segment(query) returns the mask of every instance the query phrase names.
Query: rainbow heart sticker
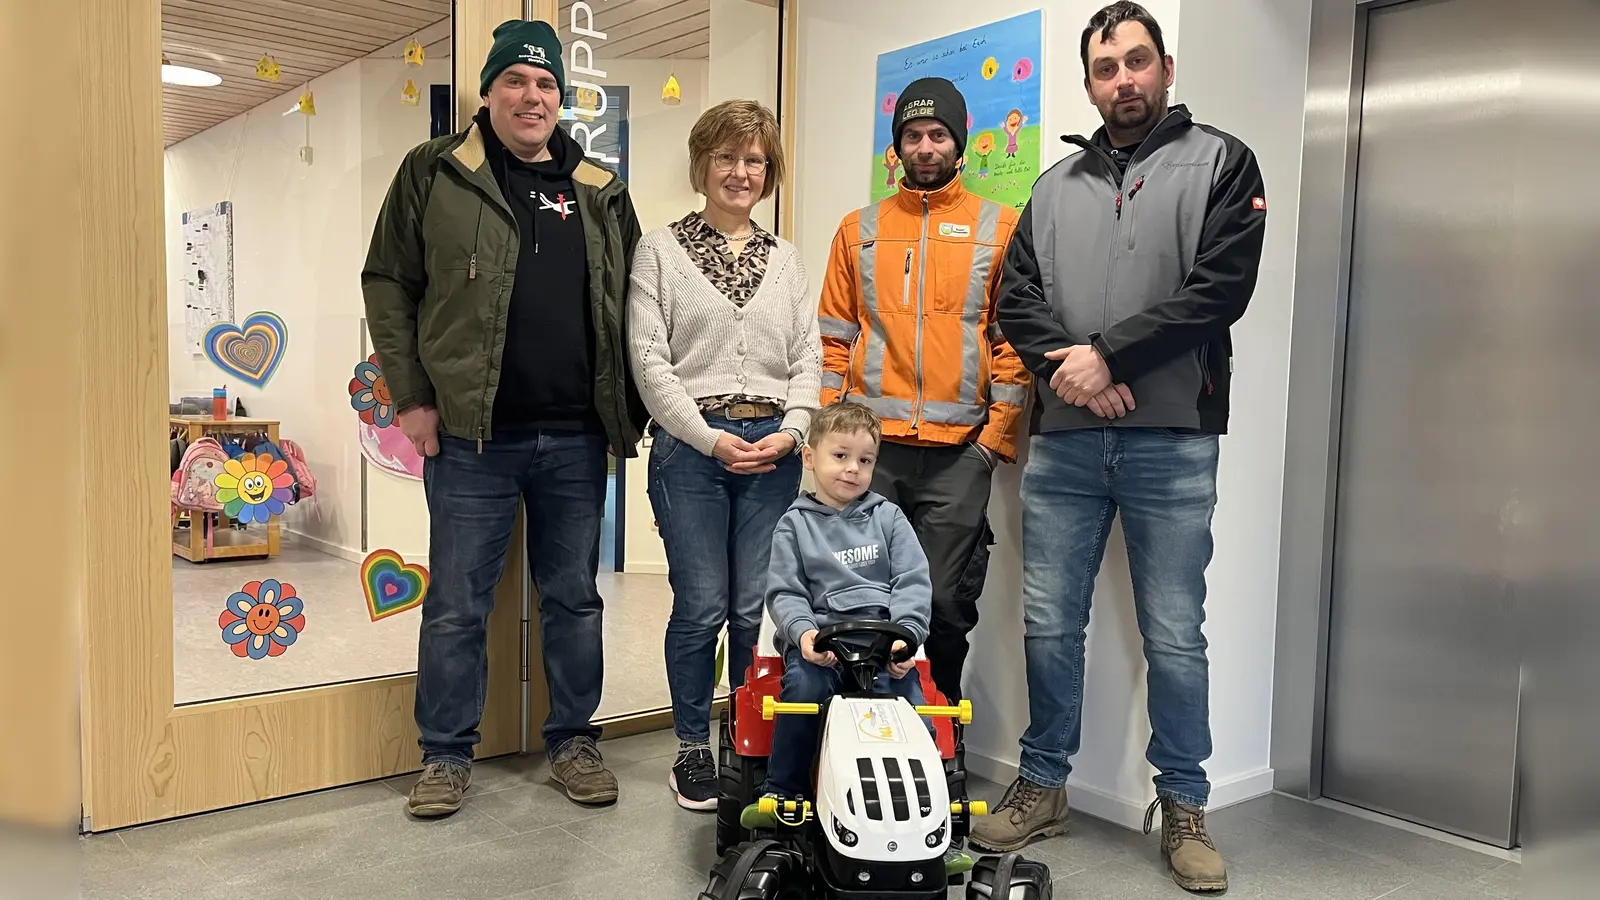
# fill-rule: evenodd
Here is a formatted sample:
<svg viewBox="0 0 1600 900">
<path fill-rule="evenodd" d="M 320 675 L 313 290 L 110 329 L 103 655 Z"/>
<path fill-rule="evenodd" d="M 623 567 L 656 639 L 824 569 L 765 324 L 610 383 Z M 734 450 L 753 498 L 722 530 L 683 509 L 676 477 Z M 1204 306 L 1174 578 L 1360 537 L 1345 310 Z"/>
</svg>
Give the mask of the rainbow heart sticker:
<svg viewBox="0 0 1600 900">
<path fill-rule="evenodd" d="M 371 618 L 374 622 L 419 606 L 424 600 L 429 584 L 429 572 L 424 566 L 404 563 L 399 554 L 391 550 L 382 549 L 371 552 L 361 566 L 362 583 Z"/>
<path fill-rule="evenodd" d="M 263 387 L 272 376 L 280 363 L 286 350 L 288 338 L 286 326 L 282 319 L 274 313 L 261 311 L 247 317 L 242 328 L 230 322 L 217 323 L 208 330 L 203 343 L 206 355 L 219 368 L 258 388 Z"/>
</svg>

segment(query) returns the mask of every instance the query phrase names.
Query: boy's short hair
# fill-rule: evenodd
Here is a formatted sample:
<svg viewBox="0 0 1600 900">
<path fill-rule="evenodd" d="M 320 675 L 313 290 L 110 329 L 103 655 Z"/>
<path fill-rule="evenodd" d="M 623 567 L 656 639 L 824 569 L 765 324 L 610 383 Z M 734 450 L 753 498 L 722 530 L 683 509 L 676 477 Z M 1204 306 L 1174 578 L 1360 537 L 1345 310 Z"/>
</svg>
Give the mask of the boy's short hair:
<svg viewBox="0 0 1600 900">
<path fill-rule="evenodd" d="M 821 408 L 813 416 L 806 442 L 814 448 L 822 438 L 830 434 L 846 434 L 864 431 L 870 434 L 875 444 L 881 441 L 881 425 L 879 419 L 871 409 L 858 402 L 850 400 L 841 400 Z"/>
</svg>

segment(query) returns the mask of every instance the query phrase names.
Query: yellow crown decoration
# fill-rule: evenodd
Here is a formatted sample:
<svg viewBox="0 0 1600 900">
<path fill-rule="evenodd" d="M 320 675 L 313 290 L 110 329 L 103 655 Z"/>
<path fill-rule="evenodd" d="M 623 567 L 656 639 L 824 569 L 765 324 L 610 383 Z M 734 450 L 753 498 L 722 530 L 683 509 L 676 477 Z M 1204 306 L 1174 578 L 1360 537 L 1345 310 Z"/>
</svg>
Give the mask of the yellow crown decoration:
<svg viewBox="0 0 1600 900">
<path fill-rule="evenodd" d="M 281 73 L 281 68 L 274 58 L 269 54 L 264 54 L 257 63 L 255 69 L 255 76 L 260 79 L 273 82 L 279 81 Z"/>
<path fill-rule="evenodd" d="M 414 106 L 419 105 L 420 99 L 420 93 L 415 84 L 413 79 L 408 78 L 404 88 L 401 94 L 401 99 L 404 104 Z"/>
<path fill-rule="evenodd" d="M 669 77 L 663 87 L 661 97 L 662 103 L 671 106 L 675 106 L 681 104 L 681 88 L 674 74 L 669 74 Z"/>
<path fill-rule="evenodd" d="M 310 88 L 306 88 L 299 97 L 294 110 L 308 116 L 316 116 L 316 111 L 313 93 Z"/>
<path fill-rule="evenodd" d="M 410 42 L 406 45 L 404 52 L 404 61 L 406 65 L 419 66 L 424 65 L 425 53 L 424 47 L 413 37 Z"/>
</svg>

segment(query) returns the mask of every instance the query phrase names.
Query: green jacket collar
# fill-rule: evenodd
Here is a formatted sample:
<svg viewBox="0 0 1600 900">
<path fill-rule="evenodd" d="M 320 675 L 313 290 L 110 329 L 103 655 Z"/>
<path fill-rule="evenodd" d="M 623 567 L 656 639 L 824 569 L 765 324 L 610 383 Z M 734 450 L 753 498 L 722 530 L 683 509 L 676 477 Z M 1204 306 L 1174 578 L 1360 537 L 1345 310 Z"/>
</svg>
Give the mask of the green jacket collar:
<svg viewBox="0 0 1600 900">
<path fill-rule="evenodd" d="M 461 133 L 461 139 L 447 155 L 450 164 L 468 180 L 506 211 L 508 215 L 512 212 L 496 180 L 488 160 L 488 144 L 480 123 L 475 120 Z M 620 179 L 613 173 L 584 159 L 577 167 L 572 176 L 576 187 L 581 192 L 587 189 L 599 193 L 620 187 Z"/>
</svg>

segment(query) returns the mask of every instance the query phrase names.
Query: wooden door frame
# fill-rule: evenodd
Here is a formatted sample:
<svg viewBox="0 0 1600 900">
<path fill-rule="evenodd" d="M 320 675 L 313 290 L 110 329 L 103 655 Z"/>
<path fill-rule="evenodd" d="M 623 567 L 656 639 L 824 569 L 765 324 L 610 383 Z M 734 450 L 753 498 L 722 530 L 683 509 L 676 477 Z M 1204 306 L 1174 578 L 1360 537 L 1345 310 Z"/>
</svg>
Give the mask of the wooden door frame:
<svg viewBox="0 0 1600 900">
<path fill-rule="evenodd" d="M 71 33 L 74 58 L 101 84 L 117 84 L 117 102 L 104 105 L 96 134 L 115 136 L 117 152 L 88 154 L 74 176 L 55 185 L 87 212 L 66 231 L 83 266 L 78 354 L 84 362 L 74 415 L 83 417 L 78 485 L 117 484 L 125 503 L 114 521 L 80 509 L 82 634 L 81 744 L 84 830 L 103 830 L 399 774 L 420 767 L 414 714 L 415 674 L 182 706 L 174 706 L 172 587 L 165 424 L 168 392 L 163 161 L 159 75 L 160 0 L 84 0 L 77 17 L 61 16 Z M 524 690 L 519 676 L 525 587 L 523 543 L 514 538 L 490 623 L 490 677 L 479 758 L 518 751 L 523 745 Z M 494 23 L 523 15 L 519 0 L 456 0 L 456 59 L 483 59 Z M 457 91 L 476 99 L 476 68 L 463 80 L 458 62 Z M 88 140 L 90 129 L 82 128 L 58 140 Z M 540 5 L 553 17 L 556 2 L 543 0 Z"/>
</svg>

